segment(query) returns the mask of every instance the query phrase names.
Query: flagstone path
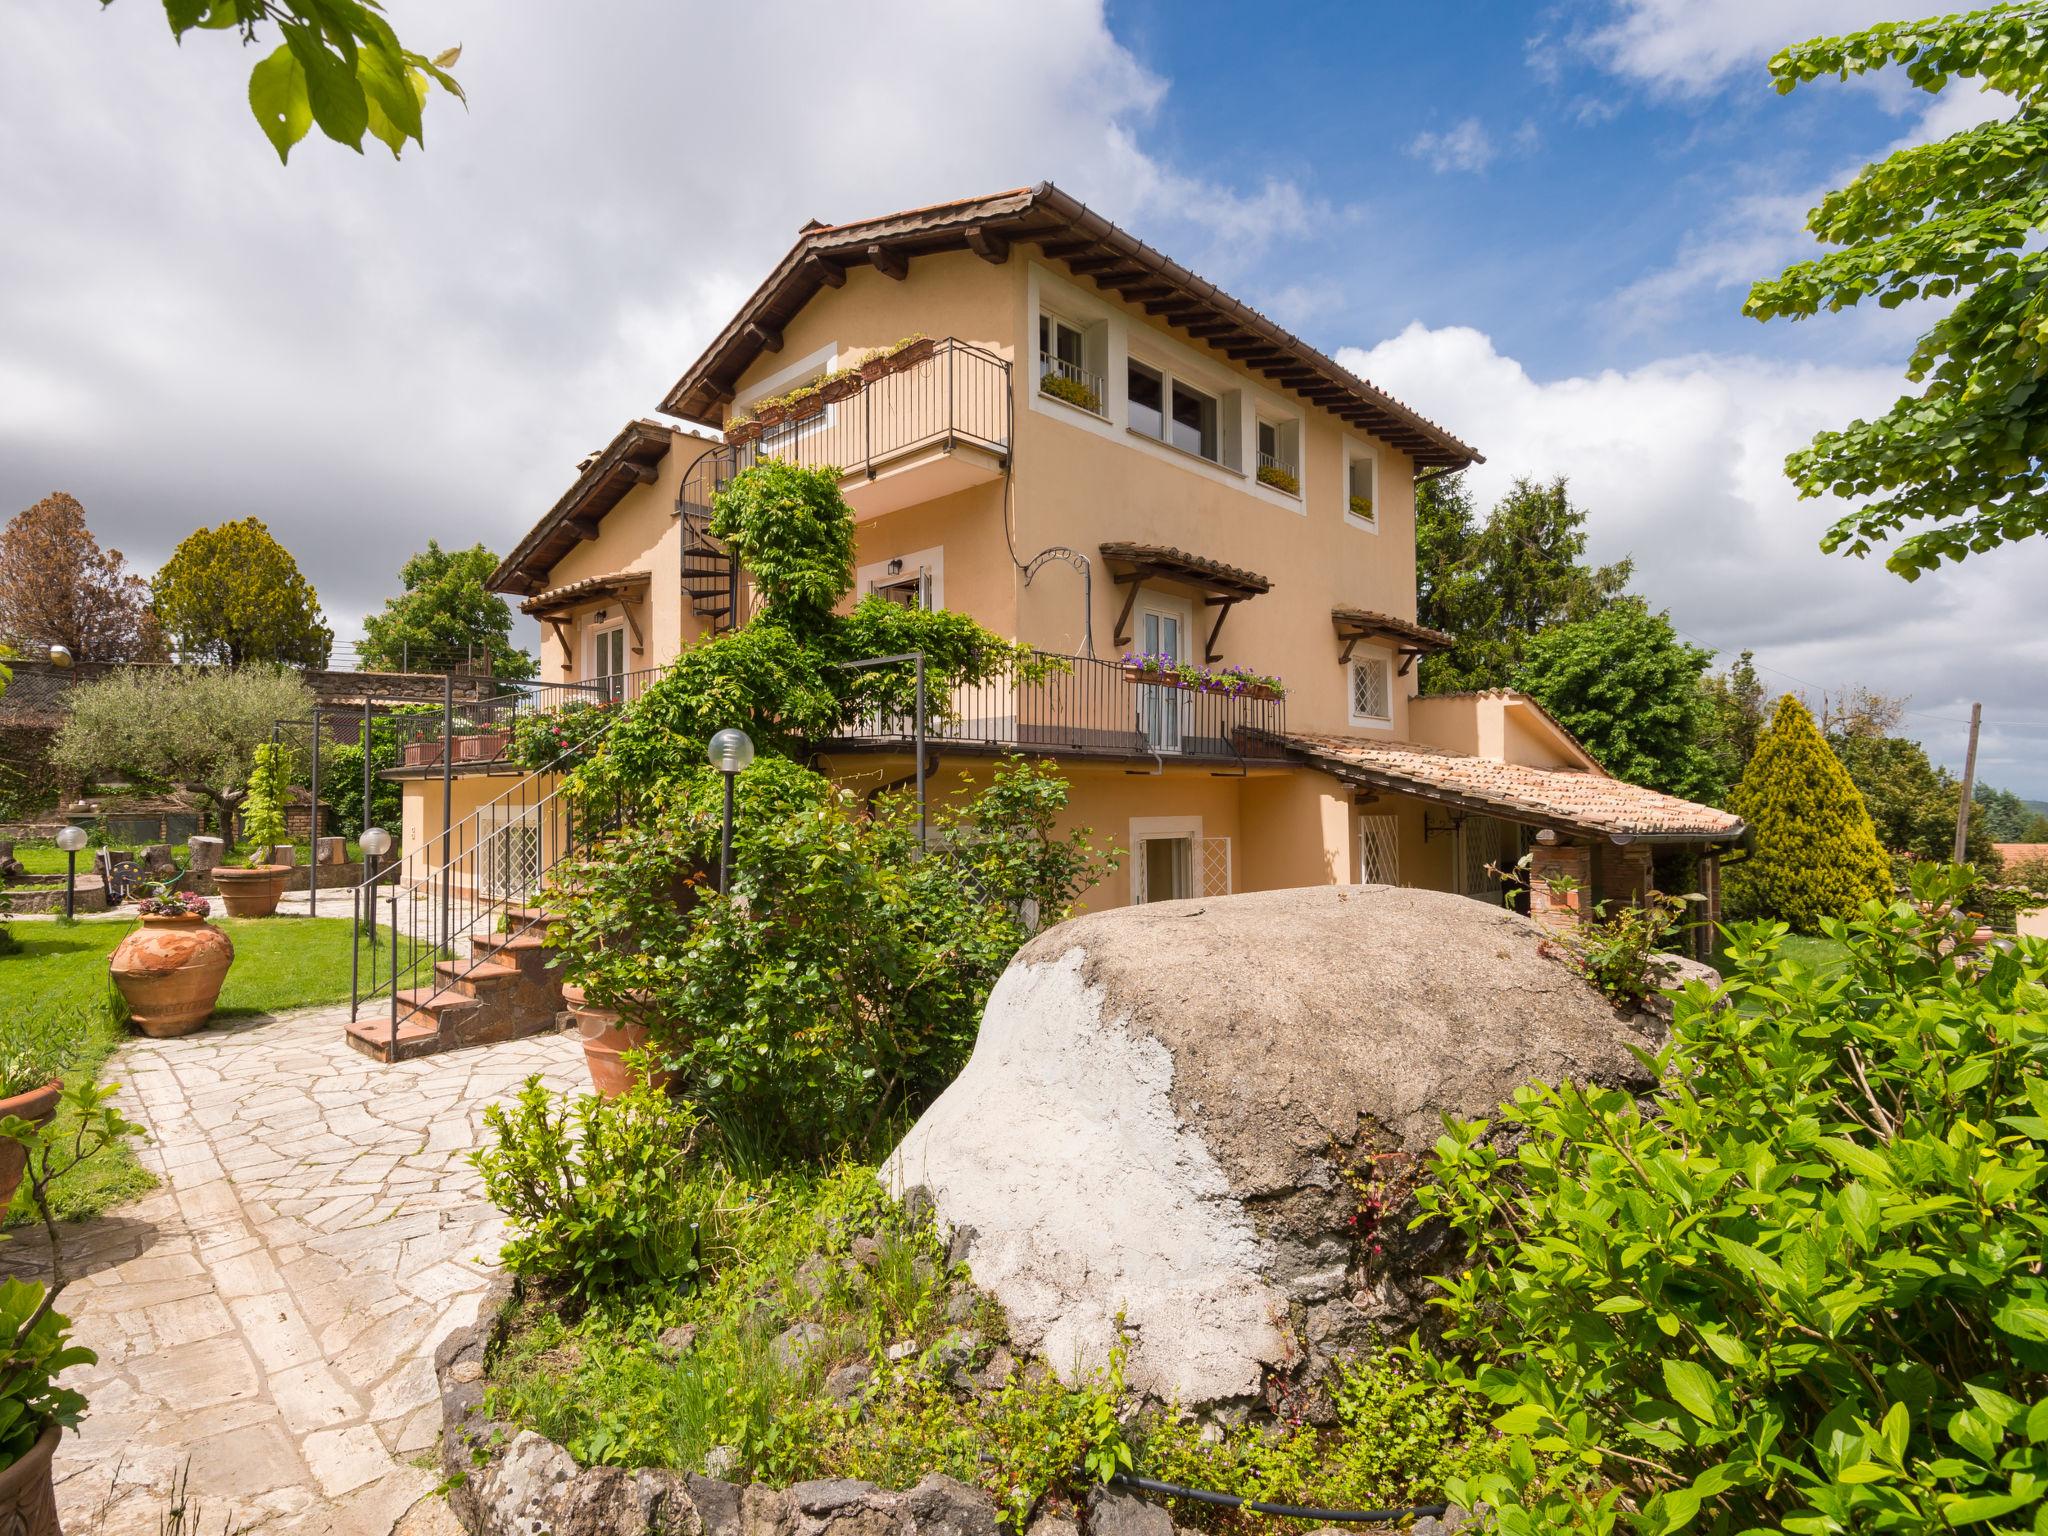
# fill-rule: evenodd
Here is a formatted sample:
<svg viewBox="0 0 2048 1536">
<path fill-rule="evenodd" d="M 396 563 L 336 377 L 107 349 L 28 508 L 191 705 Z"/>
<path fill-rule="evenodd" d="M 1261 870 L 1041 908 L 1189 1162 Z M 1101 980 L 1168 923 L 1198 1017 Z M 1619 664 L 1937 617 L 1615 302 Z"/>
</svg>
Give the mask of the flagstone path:
<svg viewBox="0 0 2048 1536">
<path fill-rule="evenodd" d="M 441 1422 L 431 1359 L 440 1338 L 473 1318 L 503 1234 L 464 1155 L 479 1142 L 482 1110 L 538 1071 L 557 1090 L 588 1086 L 576 1038 L 551 1035 L 381 1067 L 344 1044 L 345 1009 L 324 1008 L 212 1027 L 177 1040 L 133 1040 L 108 1067 L 125 1111 L 151 1131 L 140 1158 L 163 1182 L 150 1196 L 69 1231 L 65 1253 L 76 1278 L 59 1303 L 101 1362 L 65 1378 L 91 1399 L 90 1417 L 61 1443 L 56 1464 L 60 1507 L 70 1536 L 156 1533 L 173 1481 L 185 1465 L 205 1530 L 381 1536 L 440 1480 L 432 1458 Z M 44 1274 L 41 1238 L 18 1228 L 0 1248 L 0 1274 Z"/>
</svg>

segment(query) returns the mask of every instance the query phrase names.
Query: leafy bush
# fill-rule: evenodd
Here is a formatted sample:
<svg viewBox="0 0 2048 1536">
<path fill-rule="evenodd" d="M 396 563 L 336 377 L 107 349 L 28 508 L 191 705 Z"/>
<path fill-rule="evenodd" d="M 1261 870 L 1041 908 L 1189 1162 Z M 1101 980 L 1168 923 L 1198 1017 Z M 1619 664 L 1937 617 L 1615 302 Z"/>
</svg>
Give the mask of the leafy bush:
<svg viewBox="0 0 2048 1536">
<path fill-rule="evenodd" d="M 1698 896 L 1677 898 L 1652 890 L 1641 903 L 1599 904 L 1582 920 L 1550 934 L 1544 942 L 1562 951 L 1569 965 L 1617 1005 L 1641 1007 L 1663 990 L 1666 976 L 1658 961 L 1672 948 L 1672 939 L 1685 928 L 1681 921 L 1688 903 L 1704 899 Z"/>
<path fill-rule="evenodd" d="M 573 702 L 558 709 L 519 715 L 514 721 L 510 756 L 518 766 L 530 773 L 551 769 L 567 772 L 582 761 L 619 713 L 616 701 Z"/>
<path fill-rule="evenodd" d="M 1328 1508 L 1372 1508 L 1439 1501 L 1452 1481 L 1487 1474 L 1504 1463 L 1504 1446 L 1488 1426 L 1487 1398 L 1472 1390 L 1433 1382 L 1398 1353 L 1389 1350 L 1341 1368 L 1330 1393 L 1337 1424 L 1326 1429 L 1298 1422 L 1277 1426 L 1241 1425 L 1219 1433 L 1177 1413 L 1163 1416 L 1146 1427 L 1138 1448 L 1138 1461 L 1146 1476 L 1261 1501 Z M 1227 1530 L 1271 1525 L 1268 1517 L 1221 1511 L 1211 1506 L 1170 1501 L 1176 1524 Z"/>
<path fill-rule="evenodd" d="M 1535 1084 L 1502 1109 L 1499 1126 L 1455 1122 L 1438 1144 L 1422 1219 L 1447 1219 L 1468 1243 L 1471 1267 L 1445 1283 L 1450 1338 L 1472 1353 L 1444 1377 L 1483 1392 L 1505 1411 L 1495 1424 L 1513 1438 L 1507 1468 L 1454 1481 L 1453 1497 L 1492 1503 L 1504 1531 L 1926 1531 L 1980 1523 L 1988 1531 L 2032 1530 L 2048 1484 L 2048 1200 L 2048 947 L 2033 941 L 1984 955 L 1967 947 L 1974 921 L 1955 911 L 1970 872 L 1933 865 L 1914 871 L 1913 900 L 1866 904 L 1852 922 L 1824 921 L 1847 963 L 1825 979 L 1779 956 L 1783 923 L 1734 929 L 1725 988 L 1688 987 L 1657 1069 L 1662 1084 L 1654 1113 L 1624 1092 Z"/>
<path fill-rule="evenodd" d="M 96 1363 L 98 1356 L 90 1349 L 69 1344 L 69 1320 L 49 1307 L 50 1293 L 40 1284 L 7 1278 L 0 1280 L 0 1473 L 27 1453 L 50 1424 L 74 1428 L 85 1412 L 86 1400 L 79 1392 L 56 1385 L 56 1375 L 75 1365 Z"/>
<path fill-rule="evenodd" d="M 0 1040 L 0 1100 L 30 1091 L 64 1075 L 85 1049 L 78 1024 L 59 1009 L 33 1009 L 9 1019 L 5 1038 Z"/>
<path fill-rule="evenodd" d="M 1102 407 L 1100 398 L 1096 391 L 1081 380 L 1053 371 L 1047 371 L 1041 375 L 1039 383 L 1040 392 L 1093 413 L 1100 414 Z"/>
<path fill-rule="evenodd" d="M 1730 800 L 1730 807 L 1749 824 L 1752 846 L 1746 858 L 1724 864 L 1724 903 L 1730 916 L 1782 920 L 1802 934 L 1817 931 L 1825 919 L 1846 919 L 1889 888 L 1890 867 L 1858 791 L 1799 699 L 1787 694 L 1778 700 L 1772 719 Z"/>
<path fill-rule="evenodd" d="M 698 1119 L 689 1105 L 643 1083 L 614 1100 L 591 1094 L 558 1101 L 537 1076 L 528 1079 L 512 1106 L 488 1105 L 484 1122 L 492 1141 L 471 1155 L 489 1199 L 505 1213 L 515 1230 L 501 1257 L 514 1274 L 559 1288 L 583 1303 L 631 1286 L 688 1280 L 696 1264 L 693 1222 L 706 1214 L 677 1199 L 698 1142 Z"/>
<path fill-rule="evenodd" d="M 595 1004 L 636 1011 L 652 1028 L 651 1046 L 723 1135 L 765 1160 L 863 1149 L 892 1115 L 919 1112 L 965 1063 L 987 994 L 1011 956 L 1036 927 L 1059 921 L 1103 869 L 1083 829 L 1056 837 L 1052 825 L 1066 803 L 1067 783 L 1054 772 L 1013 759 L 997 765 L 990 785 L 970 798 L 932 808 L 932 847 L 920 846 L 915 802 L 897 794 L 867 808 L 817 775 L 781 759 L 762 758 L 738 777 L 733 900 L 707 893 L 722 831 L 722 777 L 703 766 L 647 801 L 634 823 L 562 871 L 549 942 L 565 952 L 564 972 Z"/>
</svg>

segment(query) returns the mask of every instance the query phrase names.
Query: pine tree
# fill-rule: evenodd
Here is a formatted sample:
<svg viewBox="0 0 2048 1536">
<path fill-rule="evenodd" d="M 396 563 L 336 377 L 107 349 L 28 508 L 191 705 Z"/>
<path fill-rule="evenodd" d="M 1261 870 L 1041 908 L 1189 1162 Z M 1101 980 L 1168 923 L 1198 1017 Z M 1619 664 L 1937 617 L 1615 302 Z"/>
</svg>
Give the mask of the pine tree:
<svg viewBox="0 0 2048 1536">
<path fill-rule="evenodd" d="M 1751 828 L 1752 846 L 1747 857 L 1725 865 L 1724 900 L 1730 917 L 1778 919 L 1802 933 L 1816 932 L 1823 917 L 1848 918 L 1864 901 L 1883 895 L 1890 883 L 1890 867 L 1861 796 L 1801 701 L 1789 694 L 1781 697 L 1730 804 Z"/>
</svg>

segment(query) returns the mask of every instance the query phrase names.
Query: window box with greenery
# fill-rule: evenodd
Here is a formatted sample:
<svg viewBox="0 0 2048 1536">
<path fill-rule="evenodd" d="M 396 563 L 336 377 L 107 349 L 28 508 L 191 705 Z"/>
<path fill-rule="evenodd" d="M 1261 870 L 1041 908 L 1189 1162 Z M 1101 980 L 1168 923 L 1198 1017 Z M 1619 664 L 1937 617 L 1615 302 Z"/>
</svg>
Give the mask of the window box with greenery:
<svg viewBox="0 0 2048 1536">
<path fill-rule="evenodd" d="M 1289 495 L 1299 496 L 1300 491 L 1299 479 L 1291 467 L 1281 463 L 1268 463 L 1262 462 L 1257 469 L 1257 480 L 1262 484 L 1279 490 Z"/>
<path fill-rule="evenodd" d="M 250 850 L 249 862 L 241 868 L 222 866 L 213 871 L 213 880 L 230 917 L 266 917 L 274 914 L 291 875 L 290 865 L 272 862 L 276 847 L 289 841 L 284 809 L 291 776 L 291 753 L 279 743 L 264 743 L 255 747 L 247 792 L 240 810 L 243 838 Z"/>
<path fill-rule="evenodd" d="M 752 414 L 737 416 L 727 421 L 724 428 L 725 440 L 730 446 L 742 446 L 757 439 L 761 433 L 761 424 Z"/>
<path fill-rule="evenodd" d="M 1102 403 L 1096 390 L 1082 380 L 1064 373 L 1048 370 L 1041 375 L 1038 388 L 1042 394 L 1098 416 L 1102 414 Z"/>
<path fill-rule="evenodd" d="M 934 355 L 936 343 L 933 338 L 920 334 L 914 334 L 891 345 L 865 354 L 858 365 L 859 375 L 864 382 L 873 383 L 892 373 L 902 371 L 930 359 Z"/>
<path fill-rule="evenodd" d="M 1211 669 L 1162 654 L 1132 652 L 1120 658 L 1127 681 L 1135 685 L 1166 687 L 1254 700 L 1279 700 L 1287 696 L 1283 680 L 1238 666 Z"/>
</svg>

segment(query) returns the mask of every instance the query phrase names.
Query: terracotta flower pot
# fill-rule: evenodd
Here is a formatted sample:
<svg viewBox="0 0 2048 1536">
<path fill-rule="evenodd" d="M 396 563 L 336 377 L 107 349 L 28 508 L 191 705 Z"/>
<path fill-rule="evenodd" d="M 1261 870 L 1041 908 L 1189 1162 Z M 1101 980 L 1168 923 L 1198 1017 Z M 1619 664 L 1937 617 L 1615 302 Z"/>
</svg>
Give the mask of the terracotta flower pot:
<svg viewBox="0 0 2048 1536">
<path fill-rule="evenodd" d="M 863 382 L 857 374 L 848 374 L 842 377 L 826 381 L 819 386 L 819 396 L 825 403 L 834 403 L 850 398 L 859 392 Z"/>
<path fill-rule="evenodd" d="M 62 1088 L 61 1079 L 52 1079 L 47 1085 L 0 1100 L 0 1120 L 16 1115 L 37 1125 L 47 1122 L 54 1113 Z M 6 1211 L 25 1171 L 26 1149 L 21 1143 L 7 1138 L 0 1138 L 0 1214 Z"/>
<path fill-rule="evenodd" d="M 570 1011 L 576 1020 L 594 1091 L 606 1098 L 617 1098 L 635 1083 L 635 1075 L 622 1059 L 627 1052 L 644 1049 L 650 1036 L 647 1024 L 627 1020 L 616 1010 L 597 1007 L 586 1002 L 581 988 L 566 984 L 562 990 Z M 659 1067 L 648 1074 L 651 1086 L 667 1088 L 673 1074 Z"/>
<path fill-rule="evenodd" d="M 28 1536 L 62 1536 L 52 1481 L 52 1459 L 62 1431 L 53 1424 L 44 1430 L 30 1449 L 0 1473 L 0 1531 Z"/>
<path fill-rule="evenodd" d="M 199 917 L 161 917 L 144 915 L 139 928 L 125 937 L 109 960 L 110 974 L 128 1004 L 133 1024 L 144 1034 L 158 1038 L 182 1035 L 201 1027 L 212 1013 L 235 950 L 228 936 Z"/>
<path fill-rule="evenodd" d="M 279 865 L 260 865 L 247 868 L 216 867 L 211 873 L 228 915 L 239 918 L 267 917 L 274 914 L 290 877 L 291 867 Z"/>
</svg>

